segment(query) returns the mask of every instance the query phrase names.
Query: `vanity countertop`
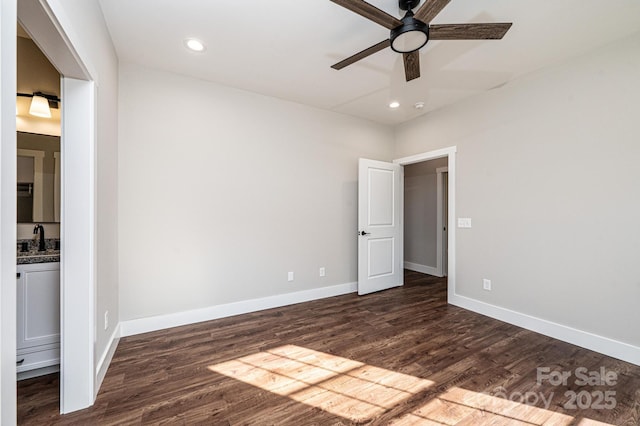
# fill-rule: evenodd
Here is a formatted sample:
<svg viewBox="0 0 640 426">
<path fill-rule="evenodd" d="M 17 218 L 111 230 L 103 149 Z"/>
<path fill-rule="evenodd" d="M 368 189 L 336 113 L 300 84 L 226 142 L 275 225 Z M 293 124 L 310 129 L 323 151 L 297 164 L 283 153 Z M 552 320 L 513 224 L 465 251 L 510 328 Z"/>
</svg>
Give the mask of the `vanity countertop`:
<svg viewBox="0 0 640 426">
<path fill-rule="evenodd" d="M 17 265 L 26 264 L 45 263 L 60 262 L 60 250 L 52 250 L 50 249 L 42 252 L 35 250 L 37 251 L 19 252 L 17 254 Z"/>
</svg>

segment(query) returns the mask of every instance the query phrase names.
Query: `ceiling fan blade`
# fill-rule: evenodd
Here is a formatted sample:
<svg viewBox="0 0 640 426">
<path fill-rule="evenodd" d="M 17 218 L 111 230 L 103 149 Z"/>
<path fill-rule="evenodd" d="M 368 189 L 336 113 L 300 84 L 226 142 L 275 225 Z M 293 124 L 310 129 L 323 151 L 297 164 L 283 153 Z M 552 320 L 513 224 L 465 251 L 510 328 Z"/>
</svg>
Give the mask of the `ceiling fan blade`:
<svg viewBox="0 0 640 426">
<path fill-rule="evenodd" d="M 345 8 L 366 18 L 383 26 L 388 29 L 392 29 L 403 24 L 400 20 L 370 4 L 362 0 L 329 0 Z"/>
<path fill-rule="evenodd" d="M 415 13 L 414 18 L 415 18 L 425 23 L 431 22 L 435 17 L 451 0 L 426 0 L 422 7 Z"/>
<path fill-rule="evenodd" d="M 405 73 L 406 80 L 407 82 L 420 77 L 420 70 L 419 51 L 415 51 L 410 53 L 405 53 L 403 54 Z"/>
<path fill-rule="evenodd" d="M 454 24 L 432 25 L 429 28 L 429 40 L 467 40 L 490 39 L 502 39 L 513 23 L 472 23 L 470 24 Z"/>
<path fill-rule="evenodd" d="M 381 42 L 362 51 L 331 66 L 334 69 L 339 70 L 358 61 L 371 55 L 390 46 L 390 40 L 388 39 Z"/>
</svg>

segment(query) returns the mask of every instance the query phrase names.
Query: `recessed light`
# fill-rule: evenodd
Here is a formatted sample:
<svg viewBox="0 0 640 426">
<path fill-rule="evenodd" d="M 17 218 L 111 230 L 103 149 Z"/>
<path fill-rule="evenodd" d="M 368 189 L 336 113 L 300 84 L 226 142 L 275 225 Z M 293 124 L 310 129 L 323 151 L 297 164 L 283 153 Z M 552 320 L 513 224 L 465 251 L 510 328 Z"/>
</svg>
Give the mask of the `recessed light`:
<svg viewBox="0 0 640 426">
<path fill-rule="evenodd" d="M 414 108 L 417 109 L 423 109 L 425 105 L 425 103 L 420 101 L 421 102 L 417 102 L 414 104 Z"/>
<path fill-rule="evenodd" d="M 389 103 L 389 108 L 394 109 L 395 109 L 399 108 L 400 104 L 398 101 L 393 101 Z"/>
<path fill-rule="evenodd" d="M 193 38 L 190 38 L 185 40 L 185 44 L 188 49 L 195 52 L 201 52 L 205 50 L 205 46 L 202 42 L 198 40 Z"/>
</svg>

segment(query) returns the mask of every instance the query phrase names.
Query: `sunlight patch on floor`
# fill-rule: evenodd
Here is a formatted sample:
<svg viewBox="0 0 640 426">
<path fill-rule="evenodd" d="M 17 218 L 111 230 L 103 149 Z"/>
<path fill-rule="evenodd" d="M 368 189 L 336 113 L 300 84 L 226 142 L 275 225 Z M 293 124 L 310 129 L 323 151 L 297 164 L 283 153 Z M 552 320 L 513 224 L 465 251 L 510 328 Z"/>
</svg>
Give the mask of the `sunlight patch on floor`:
<svg viewBox="0 0 640 426">
<path fill-rule="evenodd" d="M 522 426 L 543 425 L 568 426 L 573 422 L 574 417 L 564 414 L 486 394 L 456 387 L 452 387 L 412 412 L 389 423 L 395 426 L 418 425 L 454 425 L 460 423 L 478 425 L 507 425 Z"/>
<path fill-rule="evenodd" d="M 353 421 L 364 421 L 372 419 L 419 392 L 433 385 L 431 381 L 369 365 L 341 357 L 293 345 L 287 345 L 239 358 L 224 363 L 208 366 L 210 370 L 308 405 L 312 406 Z"/>
<path fill-rule="evenodd" d="M 360 362 L 294 345 L 285 345 L 279 347 L 210 366 L 209 370 L 325 411 L 354 422 L 363 422 L 374 419 L 419 393 L 434 386 L 435 382 L 373 366 Z M 568 426 L 577 420 L 573 416 L 482 392 L 472 391 L 453 386 L 436 395 L 425 396 L 425 403 L 417 408 L 413 405 L 407 406 L 407 412 L 389 422 L 395 426 L 416 425 L 454 425 L 458 424 L 526 426 L 539 425 Z M 608 424 L 586 419 L 579 419 L 576 426 L 602 426 Z"/>
</svg>

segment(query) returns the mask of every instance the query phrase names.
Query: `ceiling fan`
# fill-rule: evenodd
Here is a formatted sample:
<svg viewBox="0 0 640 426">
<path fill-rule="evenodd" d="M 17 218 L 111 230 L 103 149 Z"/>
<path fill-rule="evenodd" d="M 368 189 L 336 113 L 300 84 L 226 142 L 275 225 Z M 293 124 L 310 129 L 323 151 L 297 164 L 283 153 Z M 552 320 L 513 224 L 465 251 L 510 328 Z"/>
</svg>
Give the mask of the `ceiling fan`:
<svg viewBox="0 0 640 426">
<path fill-rule="evenodd" d="M 400 20 L 379 9 L 363 0 L 330 0 L 347 9 L 381 25 L 390 30 L 390 38 L 380 42 L 335 64 L 331 68 L 339 70 L 388 47 L 397 52 L 403 54 L 406 82 L 420 77 L 419 50 L 430 40 L 471 40 L 502 39 L 513 23 L 480 23 L 428 25 L 435 17 L 451 0 L 426 0 L 414 15 L 412 10 L 419 5 L 420 0 L 399 0 L 399 6 L 401 10 L 407 10 L 405 16 Z"/>
</svg>

